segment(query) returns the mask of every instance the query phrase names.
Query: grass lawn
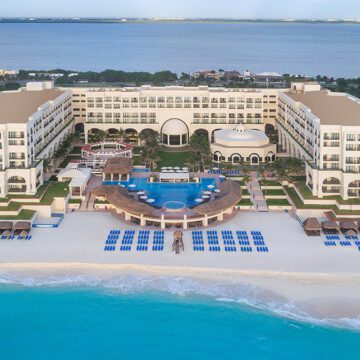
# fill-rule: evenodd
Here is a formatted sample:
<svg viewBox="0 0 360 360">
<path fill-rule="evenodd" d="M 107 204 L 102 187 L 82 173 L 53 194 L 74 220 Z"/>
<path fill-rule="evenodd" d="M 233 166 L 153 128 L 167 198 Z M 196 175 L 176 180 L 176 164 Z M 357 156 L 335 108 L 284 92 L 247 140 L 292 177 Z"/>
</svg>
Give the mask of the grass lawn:
<svg viewBox="0 0 360 360">
<path fill-rule="evenodd" d="M 19 209 L 21 206 L 21 204 L 17 202 L 10 202 L 8 206 L 6 206 L 0 207 L 0 211 L 15 211 L 19 210 Z"/>
<path fill-rule="evenodd" d="M 135 146 L 133 149 L 133 154 L 140 155 L 143 148 L 142 146 Z"/>
<path fill-rule="evenodd" d="M 250 199 L 243 199 L 236 205 L 239 206 L 252 206 L 253 204 Z"/>
<path fill-rule="evenodd" d="M 134 165 L 134 166 L 138 166 L 142 165 L 142 157 L 136 156 L 138 157 L 133 157 Z"/>
<path fill-rule="evenodd" d="M 245 186 L 248 185 L 244 182 L 246 181 L 240 180 L 236 180 L 236 183 L 237 181 L 240 185 L 241 186 Z"/>
<path fill-rule="evenodd" d="M 69 204 L 81 204 L 81 199 L 69 199 Z"/>
<path fill-rule="evenodd" d="M 27 210 L 23 209 L 17 216 L 12 215 L 0 216 L 0 219 L 3 220 L 30 220 L 33 216 L 35 213 L 35 211 L 31 210 Z"/>
<path fill-rule="evenodd" d="M 360 211 L 358 210 L 343 210 L 339 209 L 336 207 L 335 207 L 332 209 L 335 214 L 338 215 L 360 215 Z"/>
<path fill-rule="evenodd" d="M 263 179 L 262 179 L 260 180 L 259 181 L 260 185 L 263 186 L 277 186 L 281 187 L 282 185 L 279 181 Z"/>
<path fill-rule="evenodd" d="M 304 204 L 296 192 L 293 188 L 285 187 L 284 188 L 285 190 L 290 197 L 291 199 L 294 203 L 297 209 L 331 209 L 335 206 L 333 205 L 320 205 Z"/>
<path fill-rule="evenodd" d="M 80 146 L 74 146 L 72 150 L 71 149 L 71 154 L 81 155 L 81 151 L 82 147 Z"/>
<path fill-rule="evenodd" d="M 187 159 L 191 153 L 187 151 L 181 152 L 170 151 L 172 152 L 165 151 L 161 150 L 163 151 L 159 151 L 160 162 L 159 160 L 157 163 L 157 169 L 161 168 L 162 167 L 171 167 L 169 166 L 176 167 L 182 167 L 186 166 Z"/>
<path fill-rule="evenodd" d="M 289 206 L 291 205 L 287 199 L 267 199 L 266 201 L 268 206 Z"/>
<path fill-rule="evenodd" d="M 264 195 L 281 196 L 286 196 L 286 194 L 283 189 L 262 189 Z"/>
<path fill-rule="evenodd" d="M 313 196 L 311 191 L 309 187 L 307 186 L 305 181 L 297 181 L 295 184 L 299 191 L 303 197 L 303 198 L 311 200 L 312 199 L 328 199 L 335 200 L 339 203 L 344 205 L 348 204 L 349 205 L 360 204 L 360 200 L 359 198 L 355 198 L 346 200 L 343 200 L 339 195 L 325 196 L 322 198 L 318 198 L 315 196 Z"/>
<path fill-rule="evenodd" d="M 242 189 L 241 188 L 243 197 L 245 194 L 245 196 L 249 196 L 250 195 L 248 190 L 246 189 Z"/>
<path fill-rule="evenodd" d="M 48 183 L 49 185 L 45 193 L 41 199 L 40 204 L 45 205 L 50 205 L 55 197 L 65 197 L 68 195 L 69 191 L 68 183 L 64 182 L 56 182 L 52 183 Z"/>
</svg>

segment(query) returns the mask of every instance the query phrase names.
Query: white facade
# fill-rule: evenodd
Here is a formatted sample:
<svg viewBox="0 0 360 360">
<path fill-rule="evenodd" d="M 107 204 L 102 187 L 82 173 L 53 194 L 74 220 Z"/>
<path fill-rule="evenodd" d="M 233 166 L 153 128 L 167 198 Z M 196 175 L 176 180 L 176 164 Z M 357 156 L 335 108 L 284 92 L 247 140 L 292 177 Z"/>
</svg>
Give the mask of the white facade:
<svg viewBox="0 0 360 360">
<path fill-rule="evenodd" d="M 152 87 L 144 86 L 140 88 L 106 89 L 91 89 L 73 88 L 73 110 L 75 123 L 84 123 L 86 141 L 94 129 L 109 131 L 113 129 L 122 129 L 130 133 L 138 134 L 146 128 L 154 129 L 160 133 L 162 142 L 169 146 L 183 146 L 187 144 L 190 136 L 196 131 L 200 130 L 212 140 L 214 131 L 225 128 L 233 129 L 237 124 L 244 123 L 246 128 L 264 130 L 266 123 L 276 125 L 278 90 L 272 89 L 232 89 L 199 87 L 195 88 L 179 87 Z M 172 134 L 177 129 L 181 129 L 180 133 Z"/>
<path fill-rule="evenodd" d="M 320 92 L 320 86 L 312 85 L 306 89 L 298 84 L 292 93 L 280 93 L 278 121 L 279 139 L 280 146 L 293 156 L 306 160 L 307 183 L 314 196 L 321 197 L 335 195 L 339 195 L 344 199 L 360 197 L 360 100 L 346 94 Z M 318 97 L 319 103 L 310 108 L 300 101 L 302 97 L 294 94 L 307 94 L 303 101 L 309 103 L 309 95 L 314 99 Z M 328 108 L 330 104 L 335 108 Z"/>
<path fill-rule="evenodd" d="M 18 193 L 29 195 L 35 194 L 38 188 L 43 182 L 43 172 L 42 159 L 51 158 L 64 137 L 71 131 L 72 112 L 71 107 L 71 93 L 67 91 L 59 91 L 51 88 L 50 83 L 42 86 L 30 84 L 26 89 L 0 93 L 0 109 L 1 113 L 0 132 L 0 196 L 3 197 L 9 194 Z M 27 109 L 33 109 L 33 103 L 39 102 L 41 98 L 50 100 L 45 101 L 33 112 L 27 114 Z M 24 108 L 19 111 L 13 107 L 11 103 Z M 23 113 L 28 115 L 22 117 Z M 16 103 L 19 98 L 20 103 Z"/>
<path fill-rule="evenodd" d="M 240 124 L 234 130 L 226 129 L 216 131 L 214 142 L 211 146 L 212 153 L 215 161 L 226 161 L 231 162 L 234 164 L 246 162 L 255 165 L 274 161 L 276 156 L 276 144 L 269 143 L 269 139 L 263 131 L 250 129 L 245 129 L 244 125 Z"/>
</svg>

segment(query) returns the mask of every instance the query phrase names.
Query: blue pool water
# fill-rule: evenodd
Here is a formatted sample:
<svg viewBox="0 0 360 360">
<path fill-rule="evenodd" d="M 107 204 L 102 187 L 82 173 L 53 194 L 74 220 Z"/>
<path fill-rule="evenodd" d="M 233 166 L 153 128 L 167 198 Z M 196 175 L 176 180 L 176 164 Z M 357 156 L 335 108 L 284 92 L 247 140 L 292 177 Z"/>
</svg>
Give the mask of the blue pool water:
<svg viewBox="0 0 360 360">
<path fill-rule="evenodd" d="M 152 183 L 148 182 L 147 178 L 132 178 L 127 182 L 115 182 L 107 181 L 102 184 L 109 185 L 115 185 L 113 184 L 123 185 L 130 189 L 137 191 L 146 191 L 147 196 L 155 200 L 156 201 L 152 204 L 157 207 L 163 207 L 164 203 L 172 202 L 177 202 L 179 206 L 182 204 L 187 207 L 192 207 L 198 204 L 195 200 L 202 197 L 204 191 L 209 190 L 208 186 L 213 185 L 216 190 L 216 183 L 214 178 L 208 178 L 202 179 L 200 183 L 160 183 L 156 182 Z M 175 203 L 172 207 L 170 203 L 169 208 L 177 208 Z M 133 188 L 128 186 L 132 184 L 137 185 Z"/>
<path fill-rule="evenodd" d="M 146 172 L 150 172 L 150 169 L 148 168 L 133 168 L 132 171 L 133 173 Z"/>
<path fill-rule="evenodd" d="M 31 282 L 24 285 L 1 285 L 0 290 L 0 358 L 5 360 L 34 359 L 40 360 L 87 359 L 130 359 L 165 360 L 250 359 L 254 360 L 267 359 L 305 360 L 358 359 L 360 355 L 360 336 L 359 332 L 296 321 L 233 302 L 226 302 L 194 293 L 187 295 L 170 293 L 158 290 L 149 291 L 133 290 L 140 286 L 134 279 L 130 287 L 117 278 L 112 281 L 114 286 L 84 285 L 55 285 L 52 278 L 51 285 L 39 286 Z"/>
</svg>

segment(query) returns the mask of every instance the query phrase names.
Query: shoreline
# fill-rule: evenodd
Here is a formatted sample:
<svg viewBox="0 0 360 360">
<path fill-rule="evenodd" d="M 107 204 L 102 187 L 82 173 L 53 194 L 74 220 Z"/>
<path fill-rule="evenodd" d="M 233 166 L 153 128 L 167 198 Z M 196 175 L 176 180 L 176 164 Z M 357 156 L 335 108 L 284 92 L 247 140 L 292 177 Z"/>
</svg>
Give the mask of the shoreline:
<svg viewBox="0 0 360 360">
<path fill-rule="evenodd" d="M 16 285 L 32 287 L 51 286 L 97 286 L 121 291 L 158 291 L 176 295 L 202 295 L 214 300 L 220 299 L 266 310 L 284 317 L 323 325 L 333 324 L 352 329 L 360 330 L 360 253 L 356 246 L 331 248 L 324 246 L 324 238 L 306 237 L 297 220 L 284 213 L 241 213 L 226 223 L 210 229 L 220 232 L 221 252 L 211 252 L 205 243 L 205 252 L 193 252 L 191 231 L 184 231 L 185 251 L 178 256 L 171 251 L 173 232 L 165 230 L 164 237 L 165 246 L 163 252 L 155 252 L 150 249 L 146 252 L 136 252 L 137 234 L 131 251 L 126 252 L 120 251 L 121 240 L 125 230 L 140 230 L 140 228 L 121 221 L 107 213 L 90 213 L 74 212 L 66 215 L 58 229 L 33 228 L 31 241 L 0 241 L 0 284 Z M 253 252 L 248 254 L 240 251 L 233 253 L 225 252 L 221 237 L 221 230 L 230 230 L 234 232 L 239 230 L 260 230 L 269 249 L 268 253 Z M 104 252 L 104 244 L 111 229 L 121 229 L 121 235 L 114 252 Z M 149 244 L 154 240 L 152 231 Z M 277 230 L 281 223 L 281 231 Z"/>
<path fill-rule="evenodd" d="M 360 330 L 360 292 L 355 290 L 360 288 L 360 273 L 338 273 L 285 272 L 281 271 L 215 268 L 132 264 L 128 263 L 120 264 L 85 263 L 73 262 L 63 263 L 30 262 L 26 263 L 0 263 L 0 276 L 14 276 L 14 284 L 29 286 L 51 286 L 77 284 L 93 284 L 98 285 L 102 284 L 109 288 L 109 281 L 113 281 L 114 289 L 120 277 L 129 277 L 133 283 L 133 291 L 145 291 L 150 289 L 137 286 L 137 281 L 144 281 L 151 287 L 152 281 L 168 279 L 166 285 L 153 288 L 157 290 L 174 293 L 169 287 L 173 283 L 190 281 L 191 285 L 187 284 L 175 291 L 175 295 L 196 293 L 196 286 L 212 289 L 215 285 L 221 287 L 213 294 L 203 289 L 198 293 L 221 301 L 242 303 L 258 309 L 266 310 L 294 320 L 316 322 L 338 326 L 337 321 L 348 323 L 352 321 L 357 322 L 351 325 L 352 329 Z"/>
</svg>

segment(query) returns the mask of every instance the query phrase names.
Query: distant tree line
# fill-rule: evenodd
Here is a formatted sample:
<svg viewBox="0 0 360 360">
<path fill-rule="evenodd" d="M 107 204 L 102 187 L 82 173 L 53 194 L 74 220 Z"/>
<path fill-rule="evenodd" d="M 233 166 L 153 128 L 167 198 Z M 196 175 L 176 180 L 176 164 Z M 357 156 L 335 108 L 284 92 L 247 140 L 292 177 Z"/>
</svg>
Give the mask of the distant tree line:
<svg viewBox="0 0 360 360">
<path fill-rule="evenodd" d="M 147 72 L 129 72 L 118 70 L 107 70 L 100 72 L 89 71 L 87 72 L 79 72 L 61 69 L 55 69 L 51 70 L 20 70 L 17 77 L 0 76 L 0 91 L 18 89 L 20 86 L 19 82 L 34 80 L 38 81 L 51 79 L 50 74 L 64 74 L 55 80 L 56 85 L 61 86 L 78 84 L 82 82 L 126 85 L 131 86 L 148 85 L 162 85 L 175 84 L 185 86 L 196 86 L 200 85 L 215 86 L 222 86 L 232 88 L 238 88 L 259 87 L 248 81 L 239 82 L 232 78 L 227 81 L 223 81 L 220 85 L 215 81 L 201 77 L 194 79 L 187 73 L 183 72 L 179 75 L 170 71 L 162 71 L 153 73 Z M 311 77 L 298 75 L 283 74 L 288 87 L 292 81 L 318 81 L 323 87 L 332 91 L 345 92 L 360 98 L 360 77 L 356 78 L 337 78 L 319 75 L 315 77 Z M 36 73 L 35 77 L 28 75 Z"/>
</svg>

